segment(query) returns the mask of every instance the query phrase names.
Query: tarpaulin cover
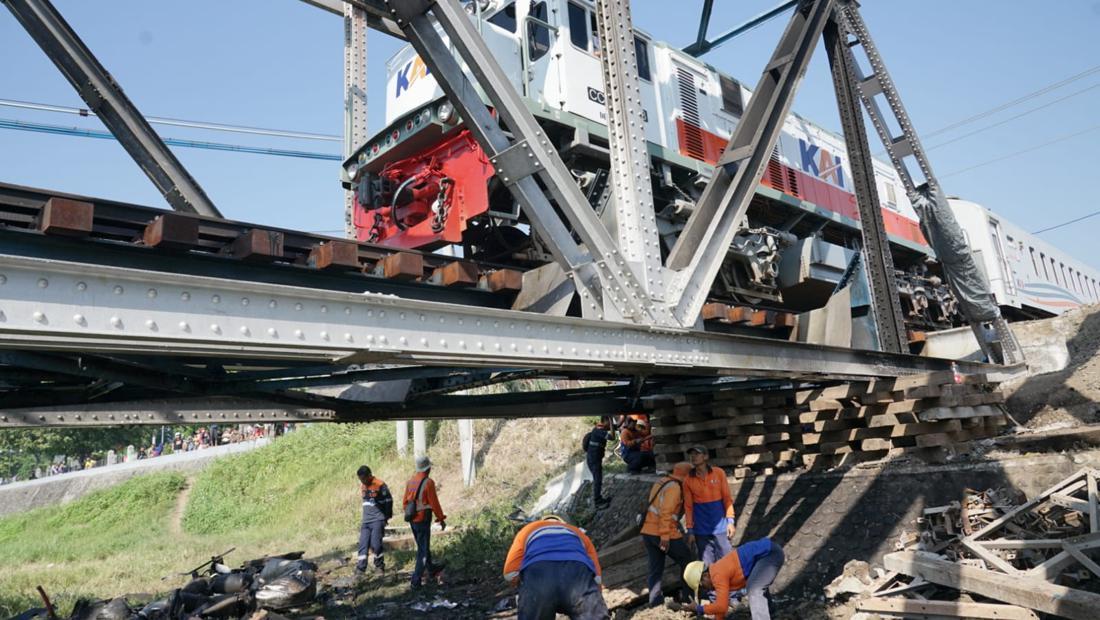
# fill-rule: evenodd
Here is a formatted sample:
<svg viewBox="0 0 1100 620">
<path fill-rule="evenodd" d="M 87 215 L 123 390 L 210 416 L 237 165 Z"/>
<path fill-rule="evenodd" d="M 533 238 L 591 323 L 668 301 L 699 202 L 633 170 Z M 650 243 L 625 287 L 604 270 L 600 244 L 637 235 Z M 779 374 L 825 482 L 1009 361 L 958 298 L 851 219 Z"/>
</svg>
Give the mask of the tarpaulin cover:
<svg viewBox="0 0 1100 620">
<path fill-rule="evenodd" d="M 909 198 L 919 217 L 922 231 L 941 263 L 947 280 L 965 315 L 970 322 L 989 322 L 999 318 L 1000 312 L 983 271 L 976 264 L 964 235 L 955 218 L 942 191 L 938 189 L 928 189 L 927 185 L 923 185 L 915 192 L 910 194 Z"/>
</svg>

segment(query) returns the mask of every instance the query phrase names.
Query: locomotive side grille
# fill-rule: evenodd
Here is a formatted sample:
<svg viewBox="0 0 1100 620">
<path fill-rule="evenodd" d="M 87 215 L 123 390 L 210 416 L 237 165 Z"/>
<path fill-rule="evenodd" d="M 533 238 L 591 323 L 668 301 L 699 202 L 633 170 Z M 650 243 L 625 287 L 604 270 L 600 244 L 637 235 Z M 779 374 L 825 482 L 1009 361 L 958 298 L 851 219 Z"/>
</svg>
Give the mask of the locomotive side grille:
<svg viewBox="0 0 1100 620">
<path fill-rule="evenodd" d="M 683 68 L 677 66 L 677 72 L 679 95 L 683 118 L 684 134 L 684 150 L 687 155 L 697 159 L 704 159 L 705 155 L 703 134 L 700 125 L 700 121 L 697 96 L 697 89 L 694 74 Z"/>
<path fill-rule="evenodd" d="M 785 189 L 783 171 L 777 147 L 774 148 L 767 166 L 767 173 L 770 185 L 775 189 L 781 190 Z"/>
</svg>

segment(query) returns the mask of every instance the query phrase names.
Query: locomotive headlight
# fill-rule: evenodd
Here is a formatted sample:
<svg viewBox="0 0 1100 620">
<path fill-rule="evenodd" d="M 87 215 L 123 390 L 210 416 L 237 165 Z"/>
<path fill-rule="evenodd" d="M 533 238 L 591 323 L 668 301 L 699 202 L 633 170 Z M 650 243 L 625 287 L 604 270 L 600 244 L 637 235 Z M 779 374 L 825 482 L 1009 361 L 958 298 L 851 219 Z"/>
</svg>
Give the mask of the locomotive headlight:
<svg viewBox="0 0 1100 620">
<path fill-rule="evenodd" d="M 457 120 L 453 105 L 448 101 L 444 101 L 437 109 L 437 114 L 440 121 L 446 124 L 452 124 Z"/>
<path fill-rule="evenodd" d="M 356 163 L 352 163 L 347 166 L 346 171 L 350 180 L 355 181 L 360 167 Z"/>
</svg>

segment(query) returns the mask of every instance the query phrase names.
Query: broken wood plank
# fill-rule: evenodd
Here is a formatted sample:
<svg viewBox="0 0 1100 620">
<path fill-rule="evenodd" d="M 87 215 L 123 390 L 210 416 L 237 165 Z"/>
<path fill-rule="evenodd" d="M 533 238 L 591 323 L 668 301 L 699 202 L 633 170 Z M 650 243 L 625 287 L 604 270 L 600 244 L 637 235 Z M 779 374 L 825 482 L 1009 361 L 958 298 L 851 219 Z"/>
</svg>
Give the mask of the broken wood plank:
<svg viewBox="0 0 1100 620">
<path fill-rule="evenodd" d="M 857 603 L 857 610 L 862 611 L 901 615 L 906 614 L 944 616 L 964 618 L 1008 620 L 1038 620 L 1038 616 L 1033 611 L 1014 605 L 949 601 L 916 600 L 897 597 L 889 598 L 871 598 L 862 600 Z"/>
<path fill-rule="evenodd" d="M 922 552 L 895 552 L 884 556 L 884 565 L 886 569 L 921 578 L 945 586 L 970 592 L 1034 610 L 1063 616 L 1075 620 L 1096 620 L 1096 610 L 1100 608 L 1100 595 L 1066 587 L 1040 580 L 1002 574 L 975 567 L 962 565 Z"/>
<path fill-rule="evenodd" d="M 1087 487 L 1090 521 L 1090 533 L 1100 533 L 1100 498 L 1098 498 L 1097 477 L 1094 471 L 1086 472 L 1087 480 Z"/>
<path fill-rule="evenodd" d="M 995 553 L 985 548 L 977 541 L 963 540 L 963 544 L 982 559 L 992 565 L 995 566 L 1005 573 L 1011 575 L 1019 575 L 1020 571 L 1015 567 Z"/>
<path fill-rule="evenodd" d="M 1049 500 L 1056 505 L 1083 513 L 1088 514 L 1090 510 L 1090 505 L 1088 501 L 1077 499 L 1061 493 L 1055 493 L 1050 496 Z"/>
<path fill-rule="evenodd" d="M 1083 553 L 1081 549 L 1073 545 L 1063 541 L 1062 548 L 1097 577 L 1100 577 L 1100 566 Z"/>
</svg>

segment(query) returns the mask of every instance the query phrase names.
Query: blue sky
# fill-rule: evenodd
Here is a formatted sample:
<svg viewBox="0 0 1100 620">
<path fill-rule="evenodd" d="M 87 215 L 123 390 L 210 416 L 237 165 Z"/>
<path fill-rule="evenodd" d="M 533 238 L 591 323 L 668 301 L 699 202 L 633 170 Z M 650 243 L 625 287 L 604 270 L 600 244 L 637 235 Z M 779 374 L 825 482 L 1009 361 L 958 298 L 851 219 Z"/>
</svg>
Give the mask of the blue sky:
<svg viewBox="0 0 1100 620">
<path fill-rule="evenodd" d="M 335 134 L 342 133 L 342 20 L 296 0 L 193 0 L 186 2 L 135 0 L 54 0 L 60 11 L 147 115 Z M 1100 1 L 1066 0 L 1057 2 L 929 0 L 918 2 L 866 0 L 862 10 L 919 132 L 929 133 L 1100 64 Z M 1100 151 L 1100 71 L 1043 96 L 925 141 L 929 147 L 976 130 L 980 132 L 929 152 L 948 192 L 983 204 L 1028 230 L 1035 230 L 1098 210 L 1097 167 Z M 343 199 L 336 162 L 176 148 L 176 153 L 228 218 L 338 234 L 342 228 Z M 163 207 L 165 203 L 116 142 L 0 129 L 0 180 Z M 6 10 L 0 12 L 0 98 L 83 107 L 83 102 Z M 707 61 L 753 86 L 785 23 L 781 18 L 707 55 Z M 659 39 L 682 45 L 694 38 L 699 0 L 634 0 L 635 23 Z M 819 48 L 794 107 L 798 112 L 832 129 L 839 128 L 824 51 Z M 252 137 L 210 131 L 157 126 L 162 136 L 337 153 L 340 143 Z M 370 130 L 381 128 L 385 60 L 399 48 L 399 42 L 372 31 L 369 38 Z M 1093 249 L 1100 225 L 1100 217 L 1044 234 L 1044 238 L 1100 269 L 1100 255 Z M 717 0 L 711 34 L 772 6 L 779 0 Z M 101 130 L 96 119 L 0 107 L 0 118 Z M 989 126 L 1048 103 L 1044 109 L 984 131 Z"/>
</svg>

